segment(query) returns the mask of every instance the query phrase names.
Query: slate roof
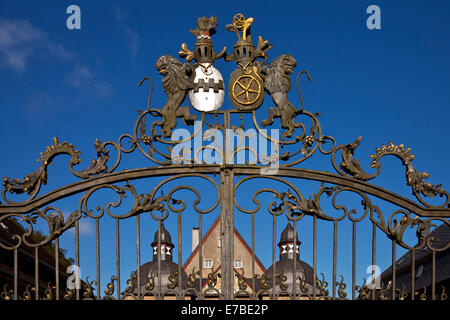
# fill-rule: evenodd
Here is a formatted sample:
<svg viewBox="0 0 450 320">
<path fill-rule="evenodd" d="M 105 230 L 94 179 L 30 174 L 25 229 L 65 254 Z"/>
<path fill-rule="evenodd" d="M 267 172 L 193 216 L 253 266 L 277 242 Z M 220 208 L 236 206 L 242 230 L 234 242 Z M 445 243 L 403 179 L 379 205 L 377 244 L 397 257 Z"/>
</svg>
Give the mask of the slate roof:
<svg viewBox="0 0 450 320">
<path fill-rule="evenodd" d="M 432 251 L 425 246 L 424 248 L 415 251 L 415 290 L 430 286 L 432 278 Z M 402 290 L 404 285 L 405 290 L 410 293 L 411 289 L 411 251 L 409 251 L 396 261 L 396 288 Z M 449 248 L 441 252 L 437 251 L 436 254 L 436 283 L 438 283 L 450 279 L 450 251 Z M 434 239 L 431 243 L 433 248 L 444 248 L 450 244 L 450 227 L 445 223 L 444 223 L 432 231 L 430 234 Z M 392 277 L 392 265 L 381 274 L 381 281 L 384 282 L 384 289 Z"/>
</svg>

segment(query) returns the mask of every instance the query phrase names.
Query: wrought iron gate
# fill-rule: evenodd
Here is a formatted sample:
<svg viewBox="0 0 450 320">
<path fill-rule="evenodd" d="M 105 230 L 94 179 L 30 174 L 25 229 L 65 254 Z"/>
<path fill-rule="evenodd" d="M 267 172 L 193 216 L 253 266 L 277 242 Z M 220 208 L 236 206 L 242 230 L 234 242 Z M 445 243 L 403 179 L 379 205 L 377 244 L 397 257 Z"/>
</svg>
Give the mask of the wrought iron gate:
<svg viewBox="0 0 450 320">
<path fill-rule="evenodd" d="M 267 52 L 272 46 L 260 36 L 255 48 L 249 32 L 253 19 L 238 14 L 226 28 L 239 36 L 232 54 L 215 53 L 210 38 L 218 22 L 215 17 L 198 19 L 197 24 L 195 49 L 191 52 L 184 43 L 179 55 L 187 59 L 184 65 L 170 55 L 162 56 L 154 65 L 163 76 L 163 87 L 168 96 L 167 103 L 160 109 L 150 108 L 151 92 L 146 110 L 140 110 L 132 134 L 122 134 L 117 141 L 94 141 L 97 156 L 85 170 L 76 170 L 81 159 L 74 145 L 56 140 L 42 152 L 38 169 L 21 180 L 4 178 L 0 211 L 2 256 L 9 260 L 11 277 L 3 282 L 1 297 L 5 299 L 299 299 L 446 299 L 446 279 L 438 274 L 439 260 L 445 263 L 450 245 L 448 236 L 450 209 L 448 191 L 424 181 L 429 175 L 415 170 L 410 149 L 390 143 L 377 148 L 371 163 L 374 173 L 367 173 L 354 156 L 362 138 L 347 144 L 337 144 L 333 137 L 323 134 L 318 115 L 305 109 L 299 87 L 300 76 L 309 72 L 298 73 L 296 85 L 302 106 L 295 108 L 288 98 L 291 85 L 290 75 L 298 62 L 290 55 L 283 55 L 267 63 Z M 375 267 L 371 268 L 370 280 L 361 284 L 358 280 L 358 230 L 369 237 L 370 266 L 377 265 L 377 236 L 380 232 L 391 244 L 391 268 L 377 277 Z M 95 280 L 70 278 L 66 272 L 68 265 L 80 266 L 80 225 L 85 217 L 95 222 L 95 257 L 88 262 L 95 266 Z M 406 180 L 417 202 L 369 182 L 381 173 L 381 159 L 386 156 L 397 157 L 405 168 Z M 206 234 L 205 219 L 214 213 L 219 218 L 220 266 L 205 270 L 202 240 Z M 41 187 L 46 184 L 49 165 L 60 154 L 70 155 L 69 170 L 79 180 L 49 192 L 41 193 Z M 102 218 L 112 217 L 115 271 L 106 287 L 102 279 L 101 244 Z M 194 212 L 199 238 L 195 267 L 187 270 L 183 232 L 186 212 Z M 351 291 L 338 272 L 339 227 L 345 223 L 349 225 Z M 125 239 L 119 229 L 125 220 L 134 222 L 136 245 L 126 249 L 136 253 L 125 289 L 121 244 Z M 141 242 L 141 219 L 149 216 L 157 227 L 153 244 L 153 262 L 143 267 Z M 321 271 L 318 248 L 324 235 L 317 230 L 322 221 L 332 227 L 329 240 L 331 281 L 329 285 Z M 237 64 L 228 85 L 232 110 L 219 110 L 224 98 L 224 81 L 212 63 L 222 57 Z M 236 229 L 247 228 L 249 265 L 245 269 L 235 266 Z M 270 250 L 266 250 L 273 266 L 258 273 L 257 239 L 270 238 Z M 309 162 L 314 153 L 329 158 L 335 173 L 306 169 L 298 165 Z M 143 168 L 125 169 L 120 167 L 123 157 L 138 152 L 151 164 Z M 60 250 L 60 237 L 73 229 L 74 261 L 64 258 Z M 309 244 L 312 258 L 308 263 L 300 259 L 299 229 L 310 233 L 312 240 Z M 96 194 L 105 190 L 116 193 L 117 198 L 93 209 L 89 202 Z M 65 215 L 56 202 L 73 198 L 79 205 L 70 215 Z M 265 111 L 260 107 L 267 91 L 276 106 Z M 351 207 L 342 203 L 342 194 L 353 194 L 359 201 L 351 200 Z M 44 223 L 49 232 L 45 235 L 34 232 L 38 223 Z M 166 227 L 173 216 L 172 230 L 176 230 L 176 245 Z M 197 112 L 191 114 L 191 108 L 181 106 L 187 95 Z M 419 268 L 429 270 L 426 281 L 417 276 Z M 256 225 L 263 214 L 270 219 L 262 228 Z M 279 239 L 280 220 L 289 221 Z M 406 254 L 398 261 L 397 248 L 406 249 Z M 249 223 L 245 226 L 235 222 L 244 215 Z M 406 240 L 406 232 L 412 227 L 416 234 Z M 389 203 L 397 208 L 391 211 L 379 203 Z M 186 192 L 194 196 L 192 203 L 187 203 Z M 441 203 L 430 203 L 430 199 L 440 196 Z M 28 196 L 18 201 L 10 198 L 21 195 Z M 143 188 L 136 187 L 141 180 L 147 183 Z M 279 244 L 280 261 L 277 261 L 277 240 Z M 278 117 L 280 126 L 272 125 Z M 44 273 L 53 275 L 44 280 Z M 260 202 L 268 202 L 265 209 Z M 176 263 L 172 261 L 176 249 Z"/>
</svg>

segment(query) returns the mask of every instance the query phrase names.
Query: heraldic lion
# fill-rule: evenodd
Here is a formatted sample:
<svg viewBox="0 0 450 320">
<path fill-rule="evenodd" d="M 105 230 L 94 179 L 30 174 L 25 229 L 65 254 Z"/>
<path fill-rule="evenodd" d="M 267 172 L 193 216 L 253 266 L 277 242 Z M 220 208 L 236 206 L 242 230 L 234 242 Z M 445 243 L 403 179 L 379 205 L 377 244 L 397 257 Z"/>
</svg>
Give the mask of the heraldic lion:
<svg viewBox="0 0 450 320">
<path fill-rule="evenodd" d="M 287 94 L 291 87 L 291 81 L 289 76 L 293 71 L 297 64 L 297 62 L 292 55 L 282 55 L 277 58 L 269 65 L 262 66 L 259 70 L 264 79 L 265 88 L 270 94 L 277 107 L 269 108 L 268 119 L 262 121 L 261 123 L 263 127 L 273 124 L 274 118 L 281 118 L 281 127 L 288 130 L 282 134 L 290 138 L 293 132 L 297 126 L 294 122 L 294 117 L 301 112 L 292 105 L 288 99 Z"/>
<path fill-rule="evenodd" d="M 168 96 L 168 99 L 161 111 L 163 118 L 158 124 L 161 128 L 164 137 L 170 137 L 172 133 L 172 129 L 176 127 L 178 117 L 182 118 L 185 124 L 189 125 L 193 125 L 196 116 L 189 113 L 189 107 L 179 107 L 184 100 L 188 91 L 193 88 L 193 83 L 195 76 L 195 71 L 187 61 L 182 65 L 180 61 L 170 55 L 165 55 L 156 60 L 155 67 L 159 74 L 163 75 L 162 84 L 165 92 Z"/>
</svg>

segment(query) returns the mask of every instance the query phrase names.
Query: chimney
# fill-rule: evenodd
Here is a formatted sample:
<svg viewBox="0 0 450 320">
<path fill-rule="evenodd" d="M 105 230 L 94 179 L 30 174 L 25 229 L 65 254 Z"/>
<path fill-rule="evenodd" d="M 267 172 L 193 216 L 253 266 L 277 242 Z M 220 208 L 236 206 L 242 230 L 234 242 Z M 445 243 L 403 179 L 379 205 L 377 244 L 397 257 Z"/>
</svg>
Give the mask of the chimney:
<svg viewBox="0 0 450 320">
<path fill-rule="evenodd" d="M 199 228 L 194 227 L 192 230 L 192 250 L 193 252 L 199 243 L 200 238 L 199 233 Z"/>
</svg>

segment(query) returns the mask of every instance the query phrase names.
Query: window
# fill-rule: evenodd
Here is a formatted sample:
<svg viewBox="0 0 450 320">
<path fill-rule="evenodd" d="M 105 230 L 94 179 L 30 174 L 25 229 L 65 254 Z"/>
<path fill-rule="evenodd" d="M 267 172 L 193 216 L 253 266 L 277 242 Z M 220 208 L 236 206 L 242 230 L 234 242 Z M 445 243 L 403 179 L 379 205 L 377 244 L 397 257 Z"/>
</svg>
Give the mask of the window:
<svg viewBox="0 0 450 320">
<path fill-rule="evenodd" d="M 242 260 L 238 259 L 239 260 L 235 260 L 234 263 L 234 268 L 243 268 L 243 265 Z"/>
<path fill-rule="evenodd" d="M 204 259 L 204 263 L 203 267 L 206 268 L 211 268 L 213 267 L 213 263 L 212 259 Z"/>
<path fill-rule="evenodd" d="M 220 235 L 217 239 L 217 247 L 219 247 L 220 249 L 221 245 L 221 238 Z"/>
</svg>

